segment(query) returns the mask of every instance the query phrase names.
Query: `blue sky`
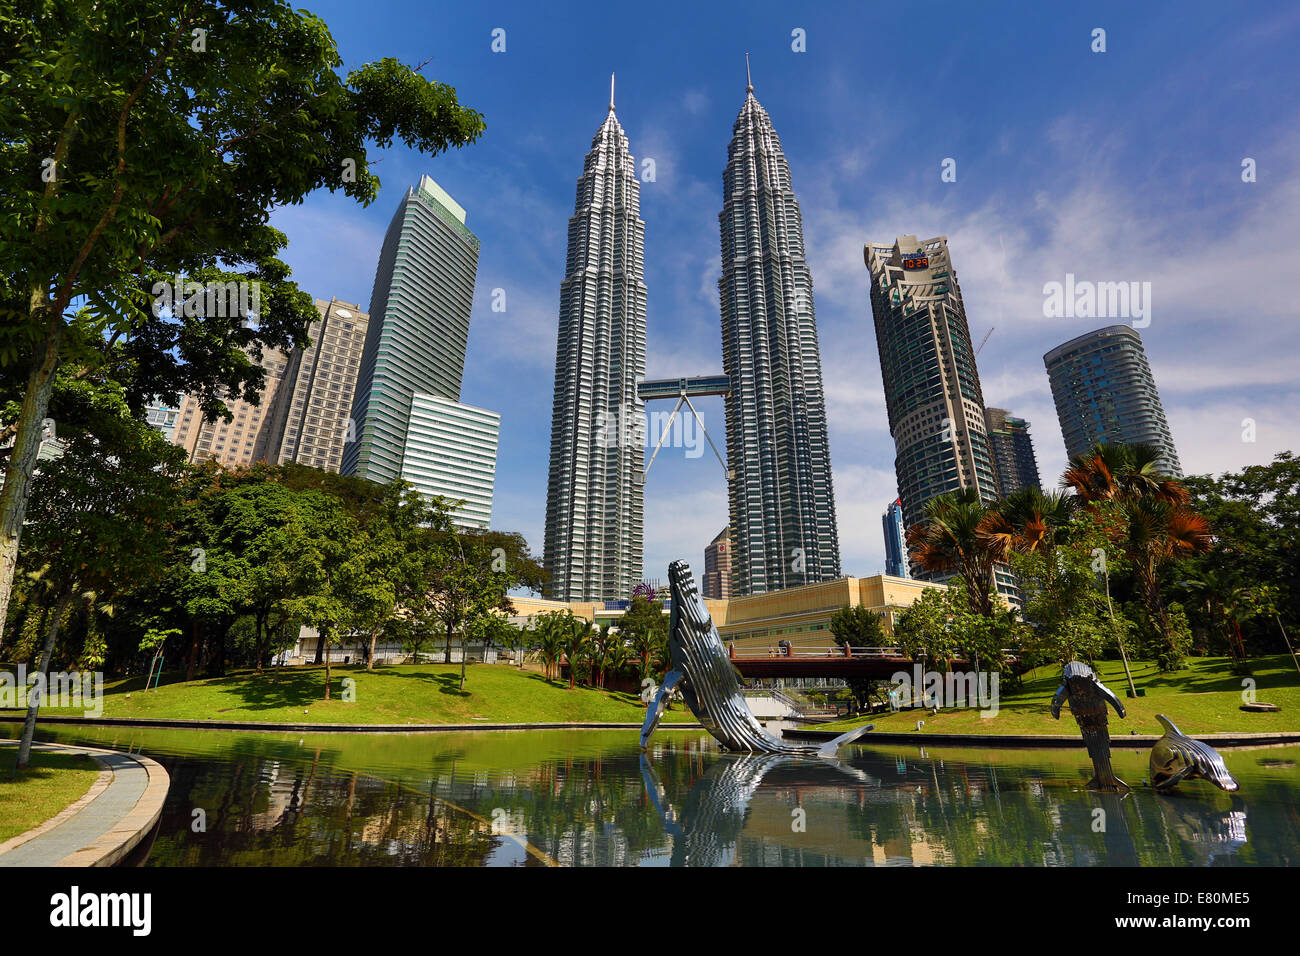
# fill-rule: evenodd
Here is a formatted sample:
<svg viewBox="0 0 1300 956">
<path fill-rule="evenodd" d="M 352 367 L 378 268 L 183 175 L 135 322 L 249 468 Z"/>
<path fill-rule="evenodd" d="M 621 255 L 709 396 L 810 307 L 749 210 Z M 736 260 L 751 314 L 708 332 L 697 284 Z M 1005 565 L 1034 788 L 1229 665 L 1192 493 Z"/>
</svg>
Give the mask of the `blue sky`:
<svg viewBox="0 0 1300 956">
<path fill-rule="evenodd" d="M 1056 484 L 1065 454 L 1042 358 L 1047 349 L 1113 320 L 1043 317 L 1043 285 L 1072 273 L 1080 280 L 1152 282 L 1151 324 L 1141 332 L 1185 471 L 1222 473 L 1300 446 L 1300 326 L 1295 289 L 1300 272 L 1300 95 L 1294 52 L 1300 44 L 1300 8 L 1253 7 L 1249 20 L 1225 3 L 927 4 L 908 16 L 901 4 L 462 4 L 305 1 L 330 27 L 347 68 L 390 55 L 456 87 L 462 102 L 484 113 L 488 131 L 475 145 L 432 159 L 397 146 L 383 154 L 381 198 L 368 209 L 324 192 L 276 213 L 272 221 L 291 237 L 286 259 L 306 292 L 368 304 L 384 229 L 405 190 L 427 172 L 463 205 L 482 244 L 462 400 L 503 414 L 493 525 L 523 532 L 537 554 L 542 544 L 558 300 L 576 180 L 607 106 L 609 72 L 617 72 L 617 110 L 636 160 L 654 158 L 656 181 L 642 183 L 651 378 L 721 370 L 718 223 L 727 143 L 744 95 L 744 53 L 751 53 L 755 91 L 782 139 L 802 209 L 821 342 L 844 573 L 866 576 L 884 568 L 880 515 L 897 490 L 862 256 L 863 242 L 947 235 L 975 342 L 996 327 L 978 362 L 986 402 L 1029 419 L 1044 483 Z M 704 546 L 726 522 L 726 488 L 716 460 L 669 447 L 657 459 L 646 485 L 646 576 L 664 578 L 668 561 L 683 556 L 699 567 Z M 714 440 L 725 438 L 720 398 L 698 404 Z M 941 182 L 941 163 L 956 160 L 956 182 Z M 506 290 L 506 312 L 491 311 L 494 288 Z M 1105 29 L 1106 52 L 1092 53 L 1094 28 Z M 505 29 L 505 53 L 490 50 L 495 28 Z M 1256 182 L 1241 181 L 1246 157 L 1256 161 Z M 795 29 L 805 31 L 806 53 L 792 50 Z M 1255 441 L 1242 440 L 1247 418 L 1254 420 Z"/>
</svg>

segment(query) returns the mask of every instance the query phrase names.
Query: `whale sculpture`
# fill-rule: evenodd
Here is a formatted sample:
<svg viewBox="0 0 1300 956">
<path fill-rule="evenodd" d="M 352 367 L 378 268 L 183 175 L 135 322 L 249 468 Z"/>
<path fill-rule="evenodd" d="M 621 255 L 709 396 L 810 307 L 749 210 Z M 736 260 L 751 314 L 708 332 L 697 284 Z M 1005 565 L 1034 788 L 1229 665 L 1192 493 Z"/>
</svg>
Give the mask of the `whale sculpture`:
<svg viewBox="0 0 1300 956">
<path fill-rule="evenodd" d="M 742 696 L 740 679 L 696 586 L 688 563 L 674 560 L 669 567 L 671 606 L 669 644 L 670 664 L 662 686 L 647 711 L 640 738 L 641 749 L 645 749 L 662 716 L 671 694 L 679 687 L 688 706 L 704 728 L 727 749 L 739 752 L 833 756 L 839 748 L 873 729 L 874 724 L 856 728 L 819 746 L 787 742 L 766 732 L 750 710 Z"/>
<path fill-rule="evenodd" d="M 1210 746 L 1185 735 L 1165 715 L 1157 714 L 1156 718 L 1165 729 L 1165 734 L 1154 745 L 1150 754 L 1151 785 L 1157 790 L 1169 790 L 1185 779 L 1201 778 L 1207 780 L 1225 791 L 1232 792 L 1239 789 L 1239 784 L 1228 770 L 1222 756 Z"/>
<path fill-rule="evenodd" d="M 1062 703 L 1067 699 L 1093 763 L 1094 775 L 1087 785 L 1089 789 L 1105 792 L 1123 792 L 1131 789 L 1126 783 L 1116 776 L 1111 766 L 1110 743 L 1106 705 L 1111 704 L 1122 719 L 1126 714 L 1125 708 L 1116 696 L 1101 683 L 1089 666 L 1079 661 L 1071 661 L 1065 665 L 1062 683 L 1051 700 L 1051 715 L 1059 721 Z"/>
</svg>

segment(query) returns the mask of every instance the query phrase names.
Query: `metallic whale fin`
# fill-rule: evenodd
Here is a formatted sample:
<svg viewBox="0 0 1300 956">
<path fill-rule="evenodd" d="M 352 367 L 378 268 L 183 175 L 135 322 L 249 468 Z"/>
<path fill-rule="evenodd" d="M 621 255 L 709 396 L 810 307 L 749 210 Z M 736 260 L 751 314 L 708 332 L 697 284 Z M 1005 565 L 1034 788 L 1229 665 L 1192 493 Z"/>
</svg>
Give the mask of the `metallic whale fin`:
<svg viewBox="0 0 1300 956">
<path fill-rule="evenodd" d="M 648 707 L 640 738 L 640 747 L 644 751 L 651 736 L 657 727 L 673 691 L 684 678 L 684 674 L 677 670 L 670 670 L 665 676 L 664 682 L 656 695 L 655 699 Z"/>
<path fill-rule="evenodd" d="M 818 748 L 818 755 L 824 757 L 834 757 L 840 747 L 852 742 L 870 731 L 874 730 L 874 724 L 868 724 L 848 731 L 825 743 Z"/>
<path fill-rule="evenodd" d="M 1060 720 L 1061 707 L 1066 698 L 1067 686 L 1063 683 L 1057 690 L 1051 701 L 1051 713 L 1054 719 Z"/>
</svg>

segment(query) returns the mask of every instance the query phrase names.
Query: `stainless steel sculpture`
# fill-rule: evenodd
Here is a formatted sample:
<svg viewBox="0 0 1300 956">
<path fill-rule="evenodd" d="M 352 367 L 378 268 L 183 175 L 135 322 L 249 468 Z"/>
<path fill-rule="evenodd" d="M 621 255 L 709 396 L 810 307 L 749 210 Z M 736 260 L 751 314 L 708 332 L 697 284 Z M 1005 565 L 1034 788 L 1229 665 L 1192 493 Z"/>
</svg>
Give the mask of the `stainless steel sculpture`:
<svg viewBox="0 0 1300 956">
<path fill-rule="evenodd" d="M 1151 784 L 1157 790 L 1169 790 L 1185 779 L 1201 778 L 1209 781 L 1224 791 L 1232 792 L 1239 789 L 1239 784 L 1228 770 L 1222 756 L 1210 746 L 1185 735 L 1166 716 L 1158 714 L 1157 719 L 1165 729 L 1165 733 L 1152 748 L 1150 755 Z"/>
<path fill-rule="evenodd" d="M 699 594 L 688 563 L 676 560 L 669 565 L 671 604 L 669 645 L 670 668 L 655 699 L 648 709 L 640 739 L 643 751 L 658 724 L 672 692 L 679 687 L 688 706 L 706 730 L 728 750 L 747 752 L 833 756 L 839 748 L 873 729 L 874 724 L 857 728 L 819 746 L 786 742 L 766 732 L 749 709 L 742 695 L 739 676 Z"/>
<path fill-rule="evenodd" d="M 1089 789 L 1107 792 L 1127 791 L 1132 789 L 1114 774 L 1110 758 L 1110 742 L 1106 704 L 1111 704 L 1122 719 L 1126 714 L 1125 708 L 1118 698 L 1102 684 L 1088 665 L 1078 661 L 1072 661 L 1065 665 L 1062 684 L 1055 693 L 1051 703 L 1051 715 L 1059 721 L 1062 703 L 1067 699 L 1093 763 L 1094 775 L 1087 785 Z"/>
</svg>

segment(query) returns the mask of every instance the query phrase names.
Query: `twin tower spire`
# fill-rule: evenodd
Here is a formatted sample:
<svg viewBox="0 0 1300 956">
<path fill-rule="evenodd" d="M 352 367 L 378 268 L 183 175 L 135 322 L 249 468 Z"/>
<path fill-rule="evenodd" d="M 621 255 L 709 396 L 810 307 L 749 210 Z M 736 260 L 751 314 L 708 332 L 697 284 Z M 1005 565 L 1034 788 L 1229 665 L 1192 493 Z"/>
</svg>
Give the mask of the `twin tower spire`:
<svg viewBox="0 0 1300 956">
<path fill-rule="evenodd" d="M 726 408 L 733 594 L 761 593 L 839 577 L 839 551 L 811 276 L 806 265 L 800 215 L 784 154 L 766 111 L 752 99 L 753 85 L 746 54 L 746 104 L 735 124 L 724 177 L 724 205 L 719 215 L 722 259 L 720 290 L 723 364 L 731 389 Z M 625 133 L 615 119 L 597 131 L 578 181 L 574 213 L 569 220 L 567 267 L 561 286 L 543 561 L 550 576 L 549 597 L 570 602 L 627 599 L 643 578 L 645 418 L 636 385 L 646 372 L 645 225 L 639 215 L 639 182 Z M 673 529 L 681 556 L 696 550 L 699 529 L 678 525 Z M 678 522 L 672 502 L 666 503 L 663 521 Z M 611 73 L 609 112 L 614 113 L 615 76 Z"/>
</svg>

